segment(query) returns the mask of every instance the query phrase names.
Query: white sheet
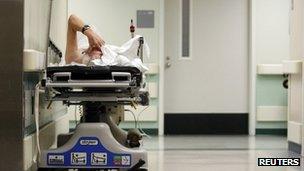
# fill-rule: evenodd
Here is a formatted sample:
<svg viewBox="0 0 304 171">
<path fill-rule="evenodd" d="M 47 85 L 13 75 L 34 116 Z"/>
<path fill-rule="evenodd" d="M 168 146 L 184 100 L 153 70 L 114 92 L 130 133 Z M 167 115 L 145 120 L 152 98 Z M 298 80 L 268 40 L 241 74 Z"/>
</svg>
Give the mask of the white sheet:
<svg viewBox="0 0 304 171">
<path fill-rule="evenodd" d="M 139 38 L 142 36 L 137 35 L 132 39 L 127 42 L 120 47 L 111 45 L 106 45 L 102 47 L 103 57 L 102 55 L 101 59 L 96 59 L 91 61 L 91 64 L 102 66 L 110 65 L 125 66 L 130 66 L 137 67 L 140 71 L 145 72 L 149 69 L 143 64 L 141 60 L 137 55 L 138 48 L 139 44 Z M 143 47 L 144 51 L 144 56 L 150 57 L 149 56 L 149 48 L 147 44 L 145 43 Z"/>
<path fill-rule="evenodd" d="M 148 69 L 137 55 L 137 53 L 139 45 L 139 41 L 140 35 L 136 35 L 136 36 L 125 43 L 121 46 L 116 46 L 107 44 L 102 47 L 103 57 L 102 55 L 101 59 L 96 59 L 89 62 L 88 65 L 109 66 L 115 65 L 120 66 L 130 66 L 138 68 L 141 72 L 145 72 L 149 70 Z M 88 42 L 87 37 L 82 34 L 78 34 L 78 48 L 81 49 L 85 50 L 89 47 L 89 43 Z M 145 40 L 144 39 L 143 52 L 145 57 L 150 58 L 150 50 Z M 81 64 L 73 62 L 72 63 L 68 65 L 77 65 L 86 66 L 83 64 Z M 98 35 L 98 31 L 97 30 L 93 28 L 97 33 Z"/>
</svg>

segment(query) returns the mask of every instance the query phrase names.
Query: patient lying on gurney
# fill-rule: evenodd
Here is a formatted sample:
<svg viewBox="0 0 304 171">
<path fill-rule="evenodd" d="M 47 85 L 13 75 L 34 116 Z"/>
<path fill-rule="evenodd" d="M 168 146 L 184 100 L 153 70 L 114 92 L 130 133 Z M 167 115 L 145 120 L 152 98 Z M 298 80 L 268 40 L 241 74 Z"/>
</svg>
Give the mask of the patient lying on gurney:
<svg viewBox="0 0 304 171">
<path fill-rule="evenodd" d="M 95 65 L 105 66 L 109 65 L 124 66 L 131 66 L 136 67 L 142 72 L 149 70 L 142 62 L 138 55 L 139 40 L 140 36 L 136 36 L 130 40 L 120 47 L 109 45 L 108 46 L 105 42 L 97 32 L 96 30 L 88 25 L 85 25 L 83 21 L 75 15 L 71 15 L 69 19 L 68 26 L 67 39 L 65 61 L 66 64 L 75 65 L 84 65 L 88 66 Z M 148 46 L 144 43 L 144 52 L 149 58 L 149 50 Z"/>
</svg>

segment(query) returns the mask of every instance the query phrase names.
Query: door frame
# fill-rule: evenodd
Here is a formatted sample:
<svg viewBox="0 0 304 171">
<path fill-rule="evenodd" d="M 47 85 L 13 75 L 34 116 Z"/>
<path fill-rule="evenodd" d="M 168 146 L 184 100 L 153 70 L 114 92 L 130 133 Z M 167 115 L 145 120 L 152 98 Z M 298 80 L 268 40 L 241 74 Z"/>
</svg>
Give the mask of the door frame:
<svg viewBox="0 0 304 171">
<path fill-rule="evenodd" d="M 254 28 L 256 27 L 256 17 L 255 19 L 256 14 L 255 10 L 256 4 L 256 0 L 249 0 L 249 7 L 248 5 L 249 14 L 248 19 L 249 29 L 248 31 L 249 37 L 248 41 L 249 45 L 248 49 L 249 53 L 248 52 L 249 60 L 249 97 L 249 125 L 249 135 L 253 136 L 256 135 L 256 81 L 257 67 L 256 55 L 255 53 L 256 49 L 255 45 L 256 41 L 255 36 L 256 38 L 256 33 Z"/>
<path fill-rule="evenodd" d="M 159 0 L 160 4 L 160 8 L 159 13 L 160 11 L 159 26 L 159 37 L 160 35 L 159 42 L 159 99 L 158 104 L 159 102 L 158 121 L 158 135 L 164 135 L 164 84 L 165 70 L 164 72 L 165 64 L 165 50 L 164 46 L 165 38 L 165 0 Z"/>
</svg>

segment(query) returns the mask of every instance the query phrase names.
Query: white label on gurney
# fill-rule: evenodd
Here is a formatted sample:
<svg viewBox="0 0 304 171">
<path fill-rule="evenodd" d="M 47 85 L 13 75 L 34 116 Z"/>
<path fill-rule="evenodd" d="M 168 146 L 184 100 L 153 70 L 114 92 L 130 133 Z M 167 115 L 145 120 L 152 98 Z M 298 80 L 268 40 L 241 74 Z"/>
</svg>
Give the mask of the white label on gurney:
<svg viewBox="0 0 304 171">
<path fill-rule="evenodd" d="M 82 140 L 81 139 L 80 144 L 84 146 L 90 145 L 88 146 L 93 146 L 98 145 L 98 141 L 96 140 Z"/>
<path fill-rule="evenodd" d="M 91 165 L 107 165 L 107 153 L 91 153 Z"/>
<path fill-rule="evenodd" d="M 64 163 L 64 156 L 62 155 L 49 155 L 48 158 L 48 163 L 51 165 L 63 165 Z"/>
<path fill-rule="evenodd" d="M 121 163 L 122 165 L 126 165 L 126 166 L 130 165 L 131 160 L 130 162 L 130 156 L 122 156 L 122 160 Z"/>
<path fill-rule="evenodd" d="M 76 153 L 71 153 L 71 164 L 74 165 L 86 165 L 87 159 L 87 155 L 86 153 L 78 152 L 74 152 Z"/>
</svg>

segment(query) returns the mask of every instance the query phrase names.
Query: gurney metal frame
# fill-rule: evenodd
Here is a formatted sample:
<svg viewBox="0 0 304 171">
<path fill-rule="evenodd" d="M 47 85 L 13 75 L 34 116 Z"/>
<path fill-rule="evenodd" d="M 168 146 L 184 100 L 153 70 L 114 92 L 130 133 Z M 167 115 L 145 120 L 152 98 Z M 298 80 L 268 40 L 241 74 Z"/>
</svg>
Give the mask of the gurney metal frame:
<svg viewBox="0 0 304 171">
<path fill-rule="evenodd" d="M 141 148 L 140 143 L 141 135 L 137 132 L 127 132 L 119 128 L 114 120 L 110 116 L 109 111 L 116 110 L 119 106 L 140 104 L 145 106 L 149 105 L 149 93 L 141 89 L 145 86 L 142 73 L 137 68 L 131 67 L 114 67 L 107 66 L 105 67 L 65 67 L 57 68 L 51 67 L 47 68 L 47 77 L 42 83 L 45 88 L 47 100 L 52 101 L 63 101 L 64 104 L 71 105 L 83 105 L 83 116 L 74 133 L 58 136 L 58 148 L 46 150 L 42 151 L 39 164 L 39 170 L 68 169 L 86 169 L 91 170 L 108 169 L 131 170 L 147 170 L 147 152 Z M 83 160 L 74 160 L 77 156 Z M 99 156 L 100 161 L 94 160 Z"/>
</svg>

